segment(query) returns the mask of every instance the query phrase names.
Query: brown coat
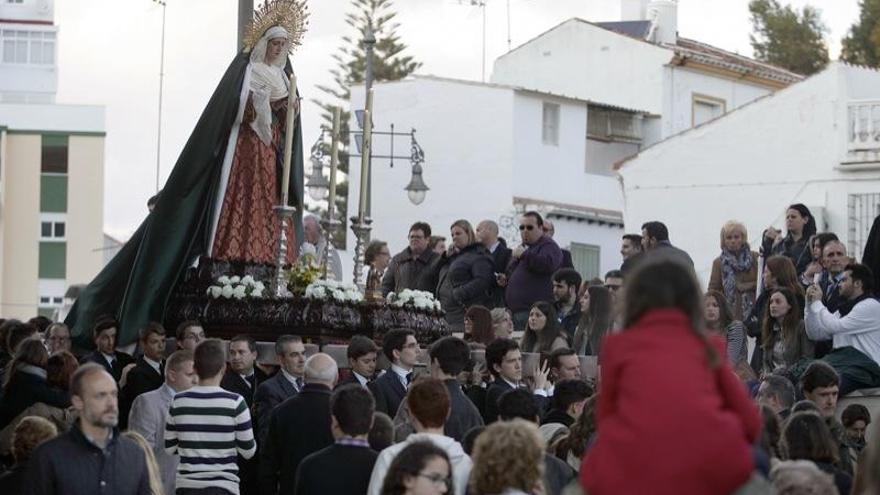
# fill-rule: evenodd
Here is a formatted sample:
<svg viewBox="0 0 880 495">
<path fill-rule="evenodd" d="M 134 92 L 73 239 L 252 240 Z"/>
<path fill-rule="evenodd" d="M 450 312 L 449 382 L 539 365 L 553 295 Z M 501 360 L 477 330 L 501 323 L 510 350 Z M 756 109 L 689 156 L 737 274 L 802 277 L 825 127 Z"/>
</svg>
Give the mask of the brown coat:
<svg viewBox="0 0 880 495">
<path fill-rule="evenodd" d="M 735 276 L 737 288 L 737 296 L 735 301 L 728 301 L 731 307 L 733 320 L 737 320 L 742 321 L 744 316 L 742 313 L 742 297 L 750 297 L 754 303 L 757 284 L 758 266 L 757 268 L 758 253 L 752 251 L 752 266 L 749 271 L 740 272 L 736 272 Z M 711 274 L 708 286 L 708 290 L 714 290 L 724 294 L 724 290 L 722 280 L 722 274 L 721 257 L 719 256 L 713 262 Z"/>
</svg>

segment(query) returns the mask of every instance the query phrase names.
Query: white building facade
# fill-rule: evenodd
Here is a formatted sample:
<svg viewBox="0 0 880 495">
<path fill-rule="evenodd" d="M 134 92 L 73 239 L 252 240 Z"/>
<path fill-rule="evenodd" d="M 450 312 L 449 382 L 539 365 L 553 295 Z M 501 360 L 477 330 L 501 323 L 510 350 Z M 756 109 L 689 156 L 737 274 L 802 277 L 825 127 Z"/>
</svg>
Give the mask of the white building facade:
<svg viewBox="0 0 880 495">
<path fill-rule="evenodd" d="M 475 222 L 487 217 L 499 222 L 508 241 L 517 242 L 516 213 L 535 208 L 555 222 L 557 243 L 571 249 L 581 274 L 590 278 L 619 267 L 624 203 L 614 164 L 667 137 L 704 123 L 803 79 L 799 75 L 699 42 L 677 36 L 677 2 L 670 0 L 622 0 L 622 22 L 594 23 L 578 19 L 567 20 L 495 60 L 490 84 L 423 76 L 374 86 L 374 123 L 377 130 L 417 128 L 417 138 L 425 151 L 424 179 L 431 188 L 423 205 L 411 206 L 403 190 L 411 175 L 404 159 L 391 170 L 384 159 L 373 160 L 372 216 L 376 221 L 372 237 L 389 241 L 394 252 L 404 246 L 408 226 L 416 220 L 428 220 L 439 235 L 448 235 L 448 226 L 459 217 Z M 349 204 L 353 213 L 358 197 L 359 159 L 350 162 Z M 379 136 L 374 141 L 373 155 L 389 155 L 388 141 Z M 352 88 L 352 109 L 360 108 L 364 99 L 363 87 Z M 397 151 L 408 144 L 397 140 Z"/>
<path fill-rule="evenodd" d="M 637 108 L 661 117 L 656 125 L 646 128 L 645 139 L 648 144 L 704 122 L 802 79 L 799 75 L 693 40 L 674 36 L 669 40 L 650 41 L 652 30 L 660 20 L 637 20 L 618 22 L 594 23 L 574 18 L 558 25 L 525 44 L 498 58 L 495 62 L 491 81 L 628 108 Z"/>
<path fill-rule="evenodd" d="M 57 28 L 53 23 L 53 2 L 46 0 L 21 0 L 0 3 L 0 139 L 0 317 L 28 319 L 38 314 L 50 316 L 61 306 L 68 285 L 90 281 L 102 267 L 105 120 L 103 107 L 54 104 L 57 79 Z"/>
<path fill-rule="evenodd" d="M 756 248 L 762 231 L 771 225 L 784 229 L 784 215 L 787 205 L 803 202 L 814 214 L 821 230 L 834 231 L 846 244 L 850 255 L 860 259 L 871 223 L 880 212 L 880 72 L 833 62 L 826 70 L 806 80 L 720 118 L 674 136 L 647 149 L 620 165 L 625 204 L 625 222 L 628 229 L 636 229 L 647 220 L 660 220 L 668 225 L 672 242 L 690 253 L 704 282 L 708 280 L 712 261 L 720 252 L 720 228 L 728 220 L 737 219 L 747 226 L 752 246 Z"/>
</svg>

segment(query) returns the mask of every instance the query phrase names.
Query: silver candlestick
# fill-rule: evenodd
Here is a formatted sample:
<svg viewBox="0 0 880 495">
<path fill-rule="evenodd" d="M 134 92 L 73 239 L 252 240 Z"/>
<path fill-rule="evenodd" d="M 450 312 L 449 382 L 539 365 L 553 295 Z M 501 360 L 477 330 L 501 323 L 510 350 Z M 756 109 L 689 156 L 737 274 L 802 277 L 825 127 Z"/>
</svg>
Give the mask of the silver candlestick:
<svg viewBox="0 0 880 495">
<path fill-rule="evenodd" d="M 355 216 L 350 219 L 352 223 L 351 228 L 356 237 L 356 242 L 354 260 L 355 264 L 354 269 L 354 282 L 362 291 L 366 285 L 362 282 L 362 277 L 364 265 L 364 257 L 367 243 L 369 242 L 372 220 L 367 216 L 359 217 Z"/>
<path fill-rule="evenodd" d="M 278 218 L 280 229 L 276 262 L 275 293 L 275 297 L 283 297 L 288 294 L 286 273 L 284 268 L 287 264 L 287 253 L 289 240 L 287 234 L 288 226 L 292 224 L 293 217 L 296 211 L 296 207 L 280 205 L 273 208 Z"/>
<path fill-rule="evenodd" d="M 322 279 L 326 280 L 328 273 L 328 266 L 331 253 L 335 252 L 335 248 L 332 243 L 333 239 L 333 232 L 341 225 L 340 221 L 333 218 L 325 218 L 320 221 L 320 223 L 324 232 L 325 240 L 324 252 L 321 253 L 322 257 L 321 270 L 322 268 Z"/>
</svg>

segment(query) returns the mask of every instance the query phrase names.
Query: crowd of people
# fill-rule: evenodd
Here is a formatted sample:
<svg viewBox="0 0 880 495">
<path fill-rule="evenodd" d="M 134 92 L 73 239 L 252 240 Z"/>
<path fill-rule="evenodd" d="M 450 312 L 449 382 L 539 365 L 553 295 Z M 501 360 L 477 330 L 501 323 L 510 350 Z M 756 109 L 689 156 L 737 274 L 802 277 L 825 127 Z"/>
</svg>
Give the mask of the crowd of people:
<svg viewBox="0 0 880 495">
<path fill-rule="evenodd" d="M 655 220 L 621 239 L 622 266 L 599 279 L 583 281 L 568 252 L 553 241 L 553 224 L 534 211 L 520 216 L 521 243 L 509 247 L 492 221 L 452 223 L 448 244 L 421 221 L 409 228 L 407 248 L 392 257 L 386 242 L 375 241 L 365 250 L 368 268 L 386 294 L 411 289 L 433 292 L 442 304 L 452 336 L 421 343 L 412 329 L 393 329 L 376 338 L 352 336 L 345 364 L 322 352 L 309 355 L 300 336 L 280 335 L 274 343 L 275 365 L 258 362 L 257 343 L 246 334 L 225 342 L 208 336 L 199 321 L 182 322 L 170 336 L 159 322 L 140 329 L 135 358 L 117 348 L 118 322 L 109 315 L 92 328 L 93 350 L 72 349 L 69 328 L 45 318 L 4 321 L 0 327 L 3 390 L 0 399 L 0 485 L 5 493 L 64 494 L 442 494 L 816 494 L 863 495 L 880 493 L 880 427 L 867 434 L 873 418 L 867 407 L 854 402 L 838 414 L 838 398 L 858 389 L 880 388 L 880 304 L 874 296 L 876 268 L 853 261 L 834 233 L 817 233 L 812 213 L 802 205 L 789 207 L 785 233 L 767 228 L 755 252 L 741 223 L 729 222 L 720 229 L 720 255 L 713 262 L 707 291 L 700 289 L 689 254 L 671 244 L 667 226 Z M 596 357 L 598 376 L 586 376 L 582 356 Z M 537 366 L 526 370 L 525 357 L 537 355 Z M 307 219 L 309 232 L 320 227 Z"/>
</svg>

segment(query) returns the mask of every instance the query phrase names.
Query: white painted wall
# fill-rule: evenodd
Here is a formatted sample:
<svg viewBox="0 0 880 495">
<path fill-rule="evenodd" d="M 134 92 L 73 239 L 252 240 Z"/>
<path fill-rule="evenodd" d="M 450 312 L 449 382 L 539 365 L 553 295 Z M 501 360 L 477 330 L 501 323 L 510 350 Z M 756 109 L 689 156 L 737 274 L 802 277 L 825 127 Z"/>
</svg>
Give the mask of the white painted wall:
<svg viewBox="0 0 880 495">
<path fill-rule="evenodd" d="M 372 215 L 374 219 L 372 238 L 386 240 L 394 253 L 406 247 L 406 236 L 410 225 L 416 221 L 428 221 L 436 235 L 448 236 L 450 223 L 462 217 L 474 223 L 485 218 L 497 219 L 500 213 L 512 207 L 513 116 L 513 90 L 468 83 L 457 83 L 428 79 L 411 79 L 399 82 L 374 85 L 374 130 L 388 130 L 392 122 L 398 132 L 417 128 L 417 139 L 425 152 L 424 179 L 429 188 L 424 202 L 419 205 L 411 204 L 404 189 L 412 176 L 409 159 L 396 160 L 393 169 L 385 159 L 373 159 L 373 174 Z M 356 215 L 360 185 L 360 158 L 354 158 L 350 164 L 349 202 L 351 215 Z M 375 136 L 373 155 L 387 155 L 390 151 L 388 138 Z M 395 140 L 395 154 L 408 156 L 409 142 L 404 138 Z M 363 86 L 352 89 L 352 102 L 363 102 Z M 354 236 L 349 236 L 348 247 L 354 247 Z M 358 128 L 354 119 L 350 124 L 353 130 Z"/>
<path fill-rule="evenodd" d="M 726 111 L 730 111 L 763 96 L 771 93 L 770 89 L 748 83 L 702 73 L 680 67 L 668 66 L 663 69 L 664 73 L 664 80 L 663 138 L 680 132 L 692 127 L 692 107 L 693 97 L 698 94 L 712 97 L 725 101 Z"/>
<path fill-rule="evenodd" d="M 615 178 L 585 172 L 587 113 L 586 104 L 566 99 L 539 96 L 533 93 L 518 93 L 515 99 L 514 141 L 516 148 L 513 172 L 514 179 L 513 192 L 514 196 L 529 198 L 541 198 L 550 201 L 580 205 L 603 209 L 620 210 L 622 198 Z M 560 104 L 559 146 L 555 146 L 542 143 L 542 114 L 544 101 Z M 605 147 L 601 154 L 613 153 L 614 144 L 602 143 L 599 147 Z"/>
<path fill-rule="evenodd" d="M 639 144 L 627 142 L 608 142 L 592 139 L 587 139 L 586 144 L 585 171 L 591 174 L 616 177 L 616 172 L 613 167 L 616 162 L 624 158 L 626 158 L 638 152 L 640 148 Z M 611 189 L 618 190 L 618 188 L 614 187 Z"/>
<path fill-rule="evenodd" d="M 80 132 L 100 133 L 105 131 L 105 110 L 103 106 L 85 105 L 29 104 L 0 104 L 0 125 L 16 131 L 52 131 L 65 133 Z"/>
<path fill-rule="evenodd" d="M 491 82 L 519 86 L 529 89 L 645 111 L 661 117 L 662 122 L 658 130 L 653 119 L 645 119 L 643 142 L 648 145 L 691 127 L 692 95 L 698 93 L 723 99 L 729 111 L 772 92 L 770 89 L 735 79 L 698 72 L 678 66 L 669 66 L 674 54 L 673 50 L 606 30 L 580 19 L 571 19 L 497 59 L 491 78 Z"/>
<path fill-rule="evenodd" d="M 509 84 L 551 93 L 646 111 L 655 114 L 663 112 L 663 73 L 661 69 L 673 56 L 672 50 L 614 33 L 579 19 L 571 19 L 527 43 L 496 59 L 491 79 L 495 83 Z"/>
<path fill-rule="evenodd" d="M 627 230 L 635 230 L 646 220 L 660 220 L 668 225 L 672 243 L 690 252 L 703 281 L 707 281 L 712 261 L 719 253 L 719 231 L 725 220 L 736 219 L 746 223 L 750 237 L 756 240 L 769 224 L 782 227 L 785 206 L 797 202 L 824 209 L 828 227 L 846 242 L 848 234 L 846 194 L 880 192 L 880 167 L 863 171 L 839 170 L 846 138 L 846 104 L 849 99 L 880 98 L 880 72 L 834 63 L 821 73 L 762 100 L 647 149 L 620 169 L 625 197 L 624 217 Z"/>
</svg>

